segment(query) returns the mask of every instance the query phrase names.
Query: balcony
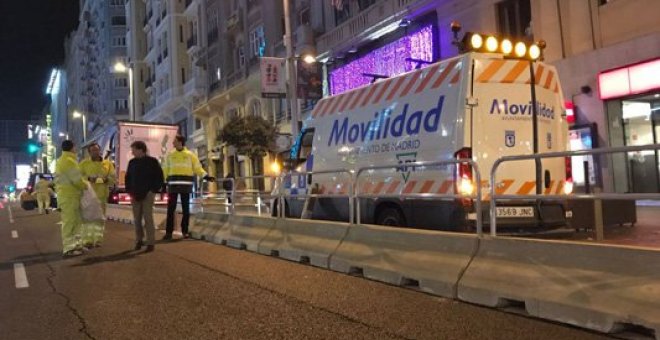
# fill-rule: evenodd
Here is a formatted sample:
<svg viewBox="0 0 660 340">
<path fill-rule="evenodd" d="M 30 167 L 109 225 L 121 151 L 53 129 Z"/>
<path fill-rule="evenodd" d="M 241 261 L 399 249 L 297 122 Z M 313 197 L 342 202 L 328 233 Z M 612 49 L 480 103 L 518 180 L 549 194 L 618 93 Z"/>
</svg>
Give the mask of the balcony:
<svg viewBox="0 0 660 340">
<path fill-rule="evenodd" d="M 185 96 L 189 97 L 193 97 L 200 96 L 205 94 L 205 83 L 204 78 L 200 75 L 196 75 L 186 82 L 184 86 L 184 92 Z"/>
<path fill-rule="evenodd" d="M 186 8 L 188 8 L 193 2 L 193 0 L 186 0 L 185 3 Z"/>
<path fill-rule="evenodd" d="M 394 21 L 404 17 L 406 12 L 415 12 L 418 8 L 429 4 L 430 0 L 377 0 L 376 2 L 360 12 L 353 15 L 333 29 L 317 38 L 317 48 L 321 57 L 330 51 L 338 51 L 346 49 L 358 41 L 365 39 L 370 35 L 386 26 Z"/>
</svg>

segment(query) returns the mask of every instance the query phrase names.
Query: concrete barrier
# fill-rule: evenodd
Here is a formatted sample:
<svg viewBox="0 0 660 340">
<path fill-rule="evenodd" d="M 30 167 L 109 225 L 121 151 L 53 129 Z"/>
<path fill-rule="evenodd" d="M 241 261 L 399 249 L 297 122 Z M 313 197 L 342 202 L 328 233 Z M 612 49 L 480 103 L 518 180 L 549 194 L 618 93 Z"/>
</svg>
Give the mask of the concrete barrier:
<svg viewBox="0 0 660 340">
<path fill-rule="evenodd" d="M 246 216 L 236 215 L 230 215 L 227 224 L 228 228 L 222 229 L 214 236 L 214 240 L 221 240 L 221 243 L 234 248 L 242 249 L 246 249 L 253 252 L 257 252 L 259 243 L 275 225 L 276 219 L 271 217 Z"/>
<path fill-rule="evenodd" d="M 259 253 L 267 255 L 275 255 L 289 260 L 308 263 L 312 265 L 325 268 L 329 268 L 329 258 L 337 248 L 348 231 L 349 227 L 347 224 L 310 220 L 297 220 L 289 219 L 287 220 L 276 220 L 275 227 L 268 232 L 259 244 L 258 249 Z"/>
<path fill-rule="evenodd" d="M 189 226 L 189 230 L 193 239 L 203 239 L 215 243 L 222 244 L 223 237 L 216 238 L 217 234 L 228 228 L 227 223 L 230 215 L 217 213 L 198 213 L 193 217 L 191 217 L 191 223 Z"/>
<path fill-rule="evenodd" d="M 656 338 L 660 338 L 660 251 L 628 247 L 571 243 L 567 242 L 486 237 L 482 239 L 478 253 L 460 281 L 458 287 L 458 299 L 491 307 L 503 307 L 509 305 L 523 307 L 532 316 L 558 321 L 607 333 L 618 332 L 629 326 L 642 326 L 655 331 Z"/>
<path fill-rule="evenodd" d="M 454 297 L 456 284 L 462 273 L 468 265 L 478 245 L 478 239 L 475 235 L 364 225 L 350 227 L 346 236 L 330 259 L 330 269 L 346 273 L 361 274 L 365 277 L 395 285 L 414 287 L 426 292 L 446 297 Z"/>
<path fill-rule="evenodd" d="M 108 204 L 106 208 L 106 218 L 109 220 L 127 224 L 133 224 L 133 219 L 132 206 L 128 205 Z M 154 224 L 157 229 L 164 229 L 166 218 L 166 208 L 154 208 Z"/>
</svg>

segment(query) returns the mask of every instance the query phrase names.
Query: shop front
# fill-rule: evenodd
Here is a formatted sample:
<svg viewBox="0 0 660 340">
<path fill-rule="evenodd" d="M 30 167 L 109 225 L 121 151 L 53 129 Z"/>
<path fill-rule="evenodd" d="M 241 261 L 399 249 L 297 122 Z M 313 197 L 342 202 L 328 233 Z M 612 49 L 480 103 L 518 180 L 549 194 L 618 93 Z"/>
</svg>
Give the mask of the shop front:
<svg viewBox="0 0 660 340">
<path fill-rule="evenodd" d="M 599 73 L 599 82 L 600 98 L 605 102 L 609 133 L 609 142 L 612 147 L 621 146 L 636 146 L 656 144 L 660 143 L 660 58 L 644 62 Z M 636 152 L 632 152 L 612 156 L 612 167 L 614 182 L 615 192 L 654 193 L 660 192 L 660 162 L 657 150 L 650 149 Z"/>
</svg>

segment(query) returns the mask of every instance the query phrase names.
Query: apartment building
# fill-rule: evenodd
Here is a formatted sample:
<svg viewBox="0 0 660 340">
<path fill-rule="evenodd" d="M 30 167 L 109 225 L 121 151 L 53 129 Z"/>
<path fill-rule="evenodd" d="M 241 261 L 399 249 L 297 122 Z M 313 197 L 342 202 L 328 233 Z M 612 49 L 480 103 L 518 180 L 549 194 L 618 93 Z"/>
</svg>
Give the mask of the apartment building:
<svg viewBox="0 0 660 340">
<path fill-rule="evenodd" d="M 129 24 L 126 38 L 129 44 L 129 69 L 132 75 L 133 103 L 134 119 L 143 121 L 176 124 L 180 127 L 180 133 L 188 138 L 188 147 L 195 152 L 198 148 L 193 143 L 193 133 L 201 128 L 201 122 L 195 120 L 191 114 L 193 103 L 205 93 L 205 76 L 201 74 L 202 66 L 194 64 L 191 55 L 194 50 L 198 27 L 198 16 L 201 10 L 197 0 L 129 0 L 126 5 Z"/>
<path fill-rule="evenodd" d="M 128 118 L 129 108 L 129 95 L 128 74 L 116 71 L 115 64 L 120 63 L 126 63 L 126 27 L 125 0 L 113 0 L 103 1 L 81 0 L 79 23 L 77 28 L 67 39 L 65 43 L 66 53 L 66 66 L 68 102 L 68 112 L 77 111 L 85 115 L 87 124 L 86 128 L 88 140 L 96 134 L 103 133 L 104 129 L 112 125 L 118 120 Z M 82 142 L 82 127 L 80 121 L 69 120 L 69 128 L 70 134 L 77 142 Z"/>
<path fill-rule="evenodd" d="M 209 171 L 217 177 L 222 177 L 232 169 L 237 176 L 254 176 L 272 174 L 269 164 L 275 160 L 277 152 L 282 152 L 286 150 L 277 150 L 265 157 L 255 157 L 251 159 L 242 155 L 237 155 L 231 147 L 224 145 L 217 140 L 218 134 L 224 125 L 234 117 L 260 116 L 276 125 L 281 135 L 291 134 L 291 112 L 284 99 L 267 99 L 262 97 L 261 88 L 260 57 L 285 57 L 285 47 L 283 42 L 284 30 L 284 10 L 282 1 L 256 0 L 205 0 L 205 15 L 201 21 L 196 52 L 198 63 L 205 66 L 208 84 L 206 96 L 202 102 L 196 103 L 194 113 L 202 121 L 205 128 L 202 136 L 208 145 Z M 310 11 L 313 2 L 320 3 L 314 0 L 292 0 L 292 23 L 295 32 L 300 26 L 310 25 Z M 311 110 L 313 102 L 298 101 L 299 107 L 304 110 Z M 316 27 L 323 28 L 323 24 L 317 23 Z M 319 15 L 318 20 L 324 20 Z"/>
</svg>

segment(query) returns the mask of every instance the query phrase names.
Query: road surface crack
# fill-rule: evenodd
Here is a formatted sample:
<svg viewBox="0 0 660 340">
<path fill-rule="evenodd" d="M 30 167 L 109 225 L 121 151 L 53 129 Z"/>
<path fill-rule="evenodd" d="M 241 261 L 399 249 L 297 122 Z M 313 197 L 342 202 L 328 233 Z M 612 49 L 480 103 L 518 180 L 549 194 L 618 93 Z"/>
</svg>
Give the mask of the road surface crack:
<svg viewBox="0 0 660 340">
<path fill-rule="evenodd" d="M 89 332 L 87 323 L 84 317 L 80 313 L 72 304 L 70 297 L 63 293 L 57 290 L 56 285 L 55 287 L 54 279 L 57 275 L 56 271 L 48 260 L 44 262 L 50 272 L 49 276 L 47 278 L 47 282 L 53 293 L 61 297 L 65 300 L 65 306 L 78 320 L 80 324 L 79 333 L 84 334 L 87 338 L 91 339 L 96 340 Z M 36 242 L 34 240 L 34 246 L 41 256 L 45 258 L 46 254 L 43 253 Z"/>
<path fill-rule="evenodd" d="M 239 277 L 222 271 L 217 269 L 192 260 L 186 258 L 170 252 L 164 251 L 167 253 L 181 260 L 218 274 L 225 276 L 243 283 L 268 292 L 284 299 L 290 299 L 298 303 L 309 306 L 310 308 L 330 314 L 343 320 L 348 322 L 358 324 L 368 329 L 381 331 L 393 338 L 403 339 L 408 340 L 413 339 L 377 326 L 369 324 L 353 317 L 316 305 L 310 303 L 294 296 L 288 295 L 283 293 L 261 285 L 255 282 L 243 279 Z"/>
</svg>

